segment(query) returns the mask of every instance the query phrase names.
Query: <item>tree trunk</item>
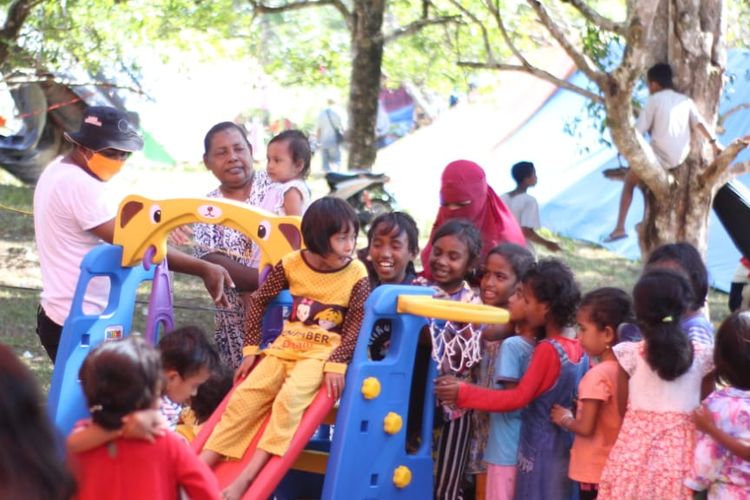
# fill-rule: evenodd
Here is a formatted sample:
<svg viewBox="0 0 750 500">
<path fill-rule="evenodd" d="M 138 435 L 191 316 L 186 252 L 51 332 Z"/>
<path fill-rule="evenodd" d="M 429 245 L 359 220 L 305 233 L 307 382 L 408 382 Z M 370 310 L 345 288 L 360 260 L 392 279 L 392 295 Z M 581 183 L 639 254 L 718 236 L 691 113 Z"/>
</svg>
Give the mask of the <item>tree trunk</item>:
<svg viewBox="0 0 750 500">
<path fill-rule="evenodd" d="M 353 14 L 352 46 L 353 56 L 349 102 L 349 155 L 348 166 L 349 170 L 370 169 L 375 160 L 377 152 L 375 129 L 377 116 L 383 46 L 382 26 L 386 0 L 355 0 Z"/>
<path fill-rule="evenodd" d="M 667 175 L 645 162 L 642 148 L 635 146 L 625 120 L 631 106 L 613 94 L 605 97 L 613 138 L 619 149 L 643 181 L 646 209 L 639 233 L 644 258 L 655 248 L 668 242 L 685 241 L 691 243 L 705 256 L 708 230 L 708 219 L 714 194 L 720 186 L 706 185 L 699 181 L 699 176 L 713 160 L 713 154 L 707 142 L 694 126 L 692 131 L 691 150 L 685 162 Z M 726 61 L 724 48 L 722 18 L 723 0 L 660 0 L 645 42 L 645 68 L 662 61 L 669 63 L 673 69 L 675 89 L 691 97 L 710 128 L 715 123 L 722 87 Z"/>
</svg>

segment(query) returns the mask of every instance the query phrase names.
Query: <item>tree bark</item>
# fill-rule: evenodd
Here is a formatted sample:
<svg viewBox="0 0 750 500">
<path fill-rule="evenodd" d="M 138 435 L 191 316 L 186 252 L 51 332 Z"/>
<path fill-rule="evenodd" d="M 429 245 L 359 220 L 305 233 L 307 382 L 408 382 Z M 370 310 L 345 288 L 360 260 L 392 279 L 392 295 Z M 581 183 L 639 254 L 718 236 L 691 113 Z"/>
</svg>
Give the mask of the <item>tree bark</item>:
<svg viewBox="0 0 750 500">
<path fill-rule="evenodd" d="M 699 111 L 710 125 L 715 123 L 722 89 L 726 60 L 723 42 L 723 0 L 704 0 L 700 2 L 689 0 L 661 0 L 651 27 L 647 46 L 652 48 L 646 58 L 648 66 L 658 62 L 668 62 L 672 67 L 676 90 L 689 96 L 694 100 Z M 648 187 L 644 190 L 646 209 L 640 231 L 641 248 L 645 258 L 654 248 L 669 242 L 682 241 L 691 242 L 704 256 L 707 248 L 708 220 L 714 194 L 720 186 L 700 181 L 702 175 L 714 159 L 712 151 L 704 137 L 694 127 L 692 134 L 690 154 L 680 166 L 667 174 L 666 182 L 647 177 L 641 177 Z M 625 154 L 628 159 L 638 163 L 638 159 Z M 654 173 L 655 169 L 651 165 L 648 173 Z"/>
<path fill-rule="evenodd" d="M 384 40 L 382 32 L 383 18 L 386 0 L 355 0 L 353 12 L 352 47 L 353 57 L 351 73 L 349 104 L 349 155 L 348 166 L 349 170 L 370 169 L 375 160 L 377 152 L 375 130 L 377 114 Z"/>
</svg>

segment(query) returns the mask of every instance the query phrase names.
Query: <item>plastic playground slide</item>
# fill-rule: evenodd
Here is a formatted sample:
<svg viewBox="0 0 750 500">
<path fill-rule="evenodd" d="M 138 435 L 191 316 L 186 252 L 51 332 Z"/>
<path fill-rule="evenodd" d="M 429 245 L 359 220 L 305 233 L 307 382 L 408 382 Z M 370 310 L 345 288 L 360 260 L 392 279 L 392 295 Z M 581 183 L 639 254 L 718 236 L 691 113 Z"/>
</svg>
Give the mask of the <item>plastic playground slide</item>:
<svg viewBox="0 0 750 500">
<path fill-rule="evenodd" d="M 292 466 L 333 407 L 335 400 L 329 397 L 323 387 L 304 414 L 300 425 L 291 442 L 288 452 L 283 456 L 273 456 L 259 474 L 243 497 L 246 500 L 267 498 L 271 496 L 278 485 Z M 268 416 L 256 436 L 252 440 L 246 452 L 240 460 L 230 460 L 221 462 L 213 468 L 222 489 L 229 485 L 242 470 L 251 458 L 255 450 L 268 421 Z M 224 412 L 233 389 L 202 428 L 192 444 L 194 450 L 199 453 Z"/>
<path fill-rule="evenodd" d="M 714 211 L 738 250 L 746 257 L 750 258 L 750 233 L 747 229 L 750 218 L 750 190 L 740 181 L 736 179 L 726 184 L 716 192 L 713 204 Z"/>
</svg>

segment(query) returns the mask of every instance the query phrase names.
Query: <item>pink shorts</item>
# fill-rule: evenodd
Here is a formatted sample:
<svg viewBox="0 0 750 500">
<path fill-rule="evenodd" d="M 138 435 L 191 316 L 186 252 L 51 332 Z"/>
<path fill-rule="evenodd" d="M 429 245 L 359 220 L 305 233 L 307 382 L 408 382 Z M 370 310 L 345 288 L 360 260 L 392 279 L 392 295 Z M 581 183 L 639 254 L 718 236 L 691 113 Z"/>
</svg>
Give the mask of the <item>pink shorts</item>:
<svg viewBox="0 0 750 500">
<path fill-rule="evenodd" d="M 487 487 L 485 500 L 512 500 L 514 496 L 515 483 L 516 477 L 516 466 L 505 466 L 488 464 L 487 473 Z"/>
</svg>

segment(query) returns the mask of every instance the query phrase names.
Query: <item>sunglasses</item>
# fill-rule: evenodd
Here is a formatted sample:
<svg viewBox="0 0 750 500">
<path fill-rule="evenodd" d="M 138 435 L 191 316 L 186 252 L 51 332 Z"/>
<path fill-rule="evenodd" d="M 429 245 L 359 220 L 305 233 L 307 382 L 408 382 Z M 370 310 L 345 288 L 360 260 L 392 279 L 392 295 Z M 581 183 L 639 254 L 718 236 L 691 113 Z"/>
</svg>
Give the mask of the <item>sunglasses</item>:
<svg viewBox="0 0 750 500">
<path fill-rule="evenodd" d="M 100 154 L 108 158 L 118 160 L 126 160 L 131 156 L 131 152 L 123 151 L 111 148 L 107 148 L 97 152 Z"/>
</svg>

